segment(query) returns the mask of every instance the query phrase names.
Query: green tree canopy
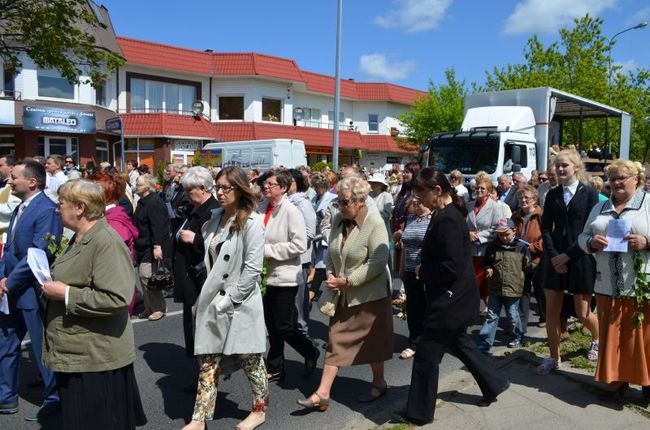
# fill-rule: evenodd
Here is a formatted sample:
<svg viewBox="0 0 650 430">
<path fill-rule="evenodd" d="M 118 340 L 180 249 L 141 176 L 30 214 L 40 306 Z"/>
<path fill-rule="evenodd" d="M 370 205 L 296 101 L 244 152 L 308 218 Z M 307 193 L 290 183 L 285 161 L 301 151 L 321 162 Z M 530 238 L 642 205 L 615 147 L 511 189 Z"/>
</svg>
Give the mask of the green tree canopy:
<svg viewBox="0 0 650 430">
<path fill-rule="evenodd" d="M 17 68 L 22 66 L 21 55 L 25 54 L 41 68 L 52 68 L 58 70 L 62 76 L 72 82 L 77 83 L 81 74 L 90 76 L 92 83 L 96 85 L 104 81 L 110 72 L 123 63 L 123 59 L 118 53 L 110 51 L 98 43 L 93 30 L 99 28 L 101 24 L 98 17 L 92 10 L 98 6 L 86 0 L 0 0 L 0 56 L 5 63 Z"/>
<path fill-rule="evenodd" d="M 439 132 L 459 129 L 462 123 L 464 112 L 464 97 L 466 92 L 465 81 L 457 81 L 454 68 L 445 70 L 446 83 L 436 87 L 430 80 L 427 95 L 415 101 L 412 109 L 402 114 L 398 119 L 406 126 L 405 133 L 411 145 L 420 145 L 433 135 Z"/>
<path fill-rule="evenodd" d="M 582 18 L 576 19 L 572 28 L 564 28 L 559 31 L 560 40 L 545 47 L 536 36 L 529 38 L 524 51 L 525 62 L 500 68 L 496 67 L 490 72 L 486 72 L 486 82 L 484 86 L 474 88 L 480 91 L 494 91 L 549 86 L 607 104 L 630 113 L 632 117 L 631 150 L 631 159 L 643 159 L 647 149 L 646 145 L 650 136 L 648 123 L 644 120 L 649 114 L 650 102 L 649 73 L 647 69 L 641 68 L 625 73 L 620 66 L 612 62 L 612 46 L 602 32 L 602 20 L 587 15 Z M 618 136 L 620 128 L 620 121 L 611 119 L 606 123 L 609 131 L 605 132 L 605 121 L 601 119 L 584 120 L 582 134 L 582 145 L 598 144 L 606 145 L 609 137 L 614 153 L 618 148 Z M 579 143 L 580 132 L 578 120 L 566 123 L 563 132 L 564 144 Z"/>
</svg>

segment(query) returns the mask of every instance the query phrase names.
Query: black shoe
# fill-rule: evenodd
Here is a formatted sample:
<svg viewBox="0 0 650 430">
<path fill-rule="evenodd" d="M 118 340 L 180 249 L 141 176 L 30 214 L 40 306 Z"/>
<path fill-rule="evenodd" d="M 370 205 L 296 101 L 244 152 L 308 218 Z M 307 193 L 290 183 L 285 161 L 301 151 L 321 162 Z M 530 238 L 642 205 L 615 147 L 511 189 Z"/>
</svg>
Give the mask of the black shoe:
<svg viewBox="0 0 650 430">
<path fill-rule="evenodd" d="M 0 403 L 0 414 L 13 414 L 17 413 L 19 409 L 18 404 L 18 402 L 3 402 L 5 403 Z"/>
<path fill-rule="evenodd" d="M 303 377 L 306 378 L 312 375 L 314 372 L 316 368 L 318 359 L 320 355 L 320 353 L 317 348 L 316 350 L 315 348 L 316 353 L 317 353 L 315 357 L 311 359 L 305 361 L 303 373 Z"/>
<path fill-rule="evenodd" d="M 493 403 L 497 401 L 497 399 L 496 397 L 488 396 L 483 396 L 479 402 L 477 404 L 478 407 L 487 407 L 491 405 Z"/>
<path fill-rule="evenodd" d="M 426 421 L 422 420 L 415 419 L 407 416 L 406 411 L 399 411 L 394 413 L 393 413 L 389 422 L 395 424 L 405 424 L 410 425 L 423 426 L 430 423 Z"/>
<path fill-rule="evenodd" d="M 643 396 L 646 400 L 650 401 L 650 386 L 643 386 L 642 388 L 642 392 Z"/>
<path fill-rule="evenodd" d="M 61 414 L 61 406 L 60 402 L 52 402 L 44 405 L 39 409 L 37 411 L 30 413 L 25 416 L 25 420 L 31 422 L 38 421 L 40 422 L 59 414 Z"/>
<path fill-rule="evenodd" d="M 283 381 L 285 377 L 285 373 L 283 368 L 277 368 L 275 369 L 267 370 L 267 378 L 268 382 L 277 381 Z"/>
</svg>

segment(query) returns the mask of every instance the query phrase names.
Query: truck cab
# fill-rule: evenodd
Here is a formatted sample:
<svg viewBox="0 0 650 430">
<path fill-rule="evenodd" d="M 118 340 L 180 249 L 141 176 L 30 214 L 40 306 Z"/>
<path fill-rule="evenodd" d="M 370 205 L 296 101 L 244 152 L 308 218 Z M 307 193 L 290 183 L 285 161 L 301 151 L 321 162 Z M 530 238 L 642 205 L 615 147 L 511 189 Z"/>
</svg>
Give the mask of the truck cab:
<svg viewBox="0 0 650 430">
<path fill-rule="evenodd" d="M 499 176 L 521 171 L 529 178 L 533 170 L 537 168 L 537 156 L 535 132 L 535 119 L 532 111 L 529 107 L 497 106 L 468 109 L 460 132 L 442 133 L 433 136 L 421 150 L 425 159 L 425 164 L 437 167 L 447 173 L 457 168 L 464 174 L 466 184 L 470 182 L 479 171 L 486 171 L 495 185 Z"/>
</svg>

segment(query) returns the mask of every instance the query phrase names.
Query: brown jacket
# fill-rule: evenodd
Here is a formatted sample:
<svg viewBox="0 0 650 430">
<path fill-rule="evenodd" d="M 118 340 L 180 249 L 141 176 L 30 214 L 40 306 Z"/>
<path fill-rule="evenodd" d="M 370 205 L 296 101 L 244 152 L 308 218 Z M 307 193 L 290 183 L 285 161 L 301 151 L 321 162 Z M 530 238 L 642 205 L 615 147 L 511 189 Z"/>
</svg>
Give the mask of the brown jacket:
<svg viewBox="0 0 650 430">
<path fill-rule="evenodd" d="M 517 210 L 512 216 L 512 219 L 515 224 L 515 231 L 516 237 L 530 243 L 529 249 L 533 263 L 538 264 L 541 258 L 543 250 L 543 243 L 541 229 L 542 208 L 536 204 L 534 213 L 531 217 L 526 227 L 526 231 L 522 231 L 524 227 L 523 222 L 524 215 L 521 209 Z"/>
</svg>

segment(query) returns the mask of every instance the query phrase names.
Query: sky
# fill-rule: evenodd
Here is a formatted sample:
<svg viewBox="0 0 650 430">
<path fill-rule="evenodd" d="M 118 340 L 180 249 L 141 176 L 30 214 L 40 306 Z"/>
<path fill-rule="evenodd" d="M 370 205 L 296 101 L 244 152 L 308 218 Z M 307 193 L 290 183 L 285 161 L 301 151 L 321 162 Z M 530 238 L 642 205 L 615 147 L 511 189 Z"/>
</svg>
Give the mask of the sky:
<svg viewBox="0 0 650 430">
<path fill-rule="evenodd" d="M 603 32 L 607 38 L 642 21 L 650 21 L 650 0 L 343 0 L 341 64 L 341 78 L 365 82 L 388 82 L 426 91 L 430 81 L 437 85 L 445 82 L 444 69 L 454 68 L 458 79 L 481 84 L 485 81 L 485 72 L 511 64 L 523 62 L 526 41 L 536 33 L 545 46 L 559 39 L 558 28 L 572 24 L 574 18 L 588 14 L 604 19 Z M 335 70 L 337 0 L 190 0 L 95 0 L 108 8 L 117 35 L 200 50 L 211 49 L 217 52 L 256 52 L 295 60 L 300 69 L 334 76 Z M 617 37 L 612 52 L 613 60 L 627 69 L 639 67 L 650 68 L 650 27 L 630 31 Z"/>
</svg>

